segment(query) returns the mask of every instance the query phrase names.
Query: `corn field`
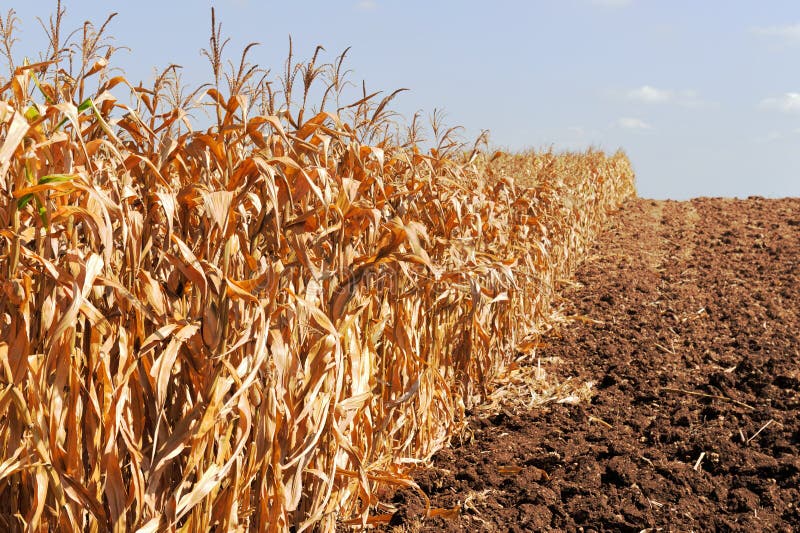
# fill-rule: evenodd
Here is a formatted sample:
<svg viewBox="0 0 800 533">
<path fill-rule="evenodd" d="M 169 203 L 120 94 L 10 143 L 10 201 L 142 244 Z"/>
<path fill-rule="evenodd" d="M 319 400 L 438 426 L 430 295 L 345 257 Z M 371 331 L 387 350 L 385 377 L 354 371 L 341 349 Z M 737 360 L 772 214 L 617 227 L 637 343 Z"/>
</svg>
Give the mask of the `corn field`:
<svg viewBox="0 0 800 533">
<path fill-rule="evenodd" d="M 631 165 L 623 153 L 490 153 L 480 144 L 467 149 L 434 117 L 430 147 L 423 150 L 416 118 L 404 128 L 389 107 L 393 97 L 363 90 L 354 102 L 342 103 L 344 54 L 325 64 L 321 48 L 307 61 L 288 60 L 277 77 L 248 62 L 249 46 L 236 63 L 223 60 L 224 41 L 214 19 L 207 54 L 213 78 L 208 85 L 187 92 L 174 65 L 162 71 L 151 88 L 133 84 L 112 68 L 114 49 L 105 38 L 106 25 L 86 25 L 70 42 L 61 41 L 60 8 L 47 27 L 51 45 L 41 61 L 16 63 L 10 44 L 15 20 L 11 12 L 2 23 L 9 74 L 0 80 L 0 526 L 3 530 L 136 531 L 328 530 L 346 524 L 358 527 L 389 520 L 382 497 L 397 487 L 413 487 L 409 472 L 444 447 L 463 422 L 465 410 L 481 402 L 523 342 L 535 337 L 547 325 L 555 281 L 568 275 L 609 213 L 634 193 Z M 193 116 L 205 113 L 211 125 L 194 129 Z"/>
</svg>

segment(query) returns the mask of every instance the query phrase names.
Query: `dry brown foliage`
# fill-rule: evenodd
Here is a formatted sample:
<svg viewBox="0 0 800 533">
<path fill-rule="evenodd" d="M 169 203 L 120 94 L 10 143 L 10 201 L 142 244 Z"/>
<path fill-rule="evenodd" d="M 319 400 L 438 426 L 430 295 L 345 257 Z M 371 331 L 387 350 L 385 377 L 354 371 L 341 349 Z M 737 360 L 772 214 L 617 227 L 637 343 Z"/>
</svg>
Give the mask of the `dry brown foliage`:
<svg viewBox="0 0 800 533">
<path fill-rule="evenodd" d="M 327 109 L 340 98 L 342 58 L 322 66 L 318 52 L 308 63 L 288 62 L 277 92 L 265 73 L 242 58 L 226 72 L 216 24 L 208 53 L 214 75 L 212 84 L 184 96 L 174 67 L 166 69 L 151 88 L 133 85 L 109 69 L 112 48 L 103 40 L 103 31 L 88 24 L 72 43 L 60 42 L 58 17 L 50 23 L 51 48 L 42 62 L 13 64 L 8 80 L 0 78 L 0 523 L 1 529 L 115 531 L 330 530 L 338 520 L 361 524 L 382 521 L 380 499 L 385 487 L 414 485 L 406 472 L 446 444 L 463 419 L 464 409 L 480 401 L 519 343 L 543 328 L 555 280 L 569 271 L 608 212 L 634 192 L 631 168 L 624 154 L 466 154 L 452 140 L 451 130 L 438 134 L 437 147 L 423 153 L 414 141 L 396 136 L 388 98 L 367 94 L 352 106 Z M 211 111 L 213 126 L 195 132 L 187 117 L 198 100 Z M 323 97 L 316 112 L 307 101 L 321 79 Z M 534 180 L 523 185 L 514 178 L 524 172 Z"/>
</svg>

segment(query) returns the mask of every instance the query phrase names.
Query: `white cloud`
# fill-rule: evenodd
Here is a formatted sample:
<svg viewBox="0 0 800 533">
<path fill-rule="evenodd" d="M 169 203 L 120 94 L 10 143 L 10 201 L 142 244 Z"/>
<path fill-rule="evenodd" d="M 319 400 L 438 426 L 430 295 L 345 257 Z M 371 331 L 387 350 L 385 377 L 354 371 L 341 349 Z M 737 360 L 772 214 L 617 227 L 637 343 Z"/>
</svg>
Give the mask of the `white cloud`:
<svg viewBox="0 0 800 533">
<path fill-rule="evenodd" d="M 641 86 L 643 87 L 632 90 L 627 93 L 628 98 L 634 100 L 649 103 L 660 103 L 667 102 L 673 99 L 674 95 L 672 91 L 659 89 L 648 85 Z"/>
<path fill-rule="evenodd" d="M 623 117 L 617 120 L 616 125 L 624 129 L 635 130 L 647 130 L 652 129 L 652 126 L 646 122 L 638 118 L 630 117 Z"/>
<path fill-rule="evenodd" d="M 373 10 L 377 8 L 377 2 L 374 0 L 360 0 L 356 5 L 357 8 L 361 10 L 368 11 Z"/>
<path fill-rule="evenodd" d="M 800 23 L 798 24 L 779 26 L 759 27 L 751 28 L 750 32 L 756 35 L 769 38 L 773 38 L 781 40 L 788 44 L 800 44 Z"/>
<path fill-rule="evenodd" d="M 630 100 L 650 104 L 664 104 L 668 103 L 690 108 L 715 107 L 717 104 L 713 102 L 703 101 L 697 91 L 689 89 L 677 91 L 665 89 L 660 89 L 649 85 L 645 85 L 629 91 L 624 95 Z"/>
<path fill-rule="evenodd" d="M 789 92 L 777 97 L 769 97 L 764 99 L 758 104 L 761 109 L 775 110 L 786 113 L 800 113 L 800 93 L 794 92 Z"/>
<path fill-rule="evenodd" d="M 634 0 L 590 0 L 590 3 L 597 6 L 617 8 L 618 7 L 626 7 L 632 4 Z"/>
</svg>

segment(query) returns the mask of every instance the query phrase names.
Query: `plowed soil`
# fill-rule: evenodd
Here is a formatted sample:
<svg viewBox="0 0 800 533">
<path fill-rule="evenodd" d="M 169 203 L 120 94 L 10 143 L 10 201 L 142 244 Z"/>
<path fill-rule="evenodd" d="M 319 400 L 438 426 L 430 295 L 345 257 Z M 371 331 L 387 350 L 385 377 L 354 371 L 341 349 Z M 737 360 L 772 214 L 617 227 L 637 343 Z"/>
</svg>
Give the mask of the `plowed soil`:
<svg viewBox="0 0 800 533">
<path fill-rule="evenodd" d="M 453 518 L 427 517 L 422 497 L 411 490 L 394 494 L 395 514 L 390 528 L 396 531 L 693 531 L 800 531 L 800 199 L 769 200 L 753 198 L 746 200 L 700 199 L 687 202 L 632 200 L 620 211 L 576 275 L 579 285 L 563 290 L 567 315 L 589 317 L 560 328 L 538 349 L 542 357 L 562 357 L 573 379 L 596 382 L 593 400 L 575 405 L 554 403 L 528 412 L 507 411 L 487 418 L 472 417 L 469 438 L 436 455 L 433 469 L 421 470 L 415 478 L 434 508 L 456 508 Z"/>
</svg>

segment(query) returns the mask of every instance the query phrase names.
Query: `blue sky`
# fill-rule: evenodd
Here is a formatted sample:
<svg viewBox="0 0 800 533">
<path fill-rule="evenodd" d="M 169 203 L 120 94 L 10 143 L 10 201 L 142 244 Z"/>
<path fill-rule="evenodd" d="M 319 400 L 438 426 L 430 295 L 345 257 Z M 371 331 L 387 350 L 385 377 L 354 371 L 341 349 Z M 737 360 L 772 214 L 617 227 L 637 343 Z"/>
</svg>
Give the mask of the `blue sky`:
<svg viewBox="0 0 800 533">
<path fill-rule="evenodd" d="M 209 80 L 209 69 L 199 50 L 208 44 L 210 5 L 214 5 L 225 34 L 232 38 L 227 52 L 236 61 L 242 47 L 253 40 L 261 43 L 250 58 L 278 73 L 285 59 L 288 33 L 294 37 L 296 56 L 307 59 L 318 43 L 326 47 L 328 60 L 352 45 L 348 63 L 353 81 L 366 80 L 368 89 L 390 91 L 404 86 L 412 90 L 396 97 L 394 108 L 406 116 L 443 108 L 450 124 L 464 126 L 467 139 L 489 128 L 493 145 L 511 149 L 535 148 L 580 149 L 593 145 L 610 151 L 623 147 L 635 166 L 640 196 L 681 199 L 697 196 L 800 196 L 800 2 L 793 0 L 498 0 L 494 1 L 450 0 L 344 0 L 279 2 L 248 0 L 189 1 L 175 0 L 104 1 L 65 0 L 68 28 L 77 27 L 87 18 L 99 24 L 111 10 L 120 13 L 110 27 L 116 45 L 132 48 L 117 55 L 116 63 L 132 81 L 152 79 L 153 67 L 182 64 L 184 81 L 195 85 Z M 2 10 L 13 8 L 22 21 L 17 57 L 44 49 L 44 35 L 35 17 L 47 18 L 56 2 L 10 0 Z"/>
</svg>

